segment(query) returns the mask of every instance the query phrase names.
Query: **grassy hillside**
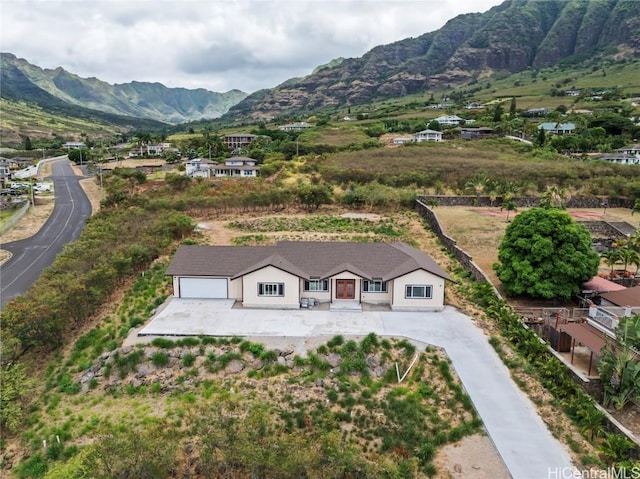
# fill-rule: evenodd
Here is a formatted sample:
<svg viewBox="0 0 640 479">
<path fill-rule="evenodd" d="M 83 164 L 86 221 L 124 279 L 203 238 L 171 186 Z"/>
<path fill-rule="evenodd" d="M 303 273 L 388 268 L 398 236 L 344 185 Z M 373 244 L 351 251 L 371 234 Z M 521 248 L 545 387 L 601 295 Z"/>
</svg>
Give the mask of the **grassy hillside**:
<svg viewBox="0 0 640 479">
<path fill-rule="evenodd" d="M 23 142 L 24 135 L 29 136 L 32 141 L 49 141 L 55 136 L 72 139 L 79 138 L 80 133 L 85 133 L 92 138 L 107 138 L 128 130 L 128 128 L 97 122 L 75 117 L 65 116 L 48 112 L 37 106 L 24 103 L 0 99 L 0 109 L 2 116 L 0 123 L 0 136 L 2 140 L 2 146 L 20 146 Z"/>
<path fill-rule="evenodd" d="M 341 152 L 312 164 L 327 180 L 347 183 L 377 181 L 390 186 L 411 186 L 434 192 L 468 193 L 465 186 L 468 181 L 479 173 L 498 184 L 513 182 L 520 194 L 537 194 L 544 191 L 546 186 L 554 184 L 570 189 L 574 194 L 583 195 L 633 196 L 640 191 L 640 169 L 632 165 L 616 165 L 607 162 L 575 160 L 547 151 L 536 151 L 526 145 L 503 139 L 469 141 L 457 141 L 438 143 L 424 143 L 395 148 L 390 147 L 367 150 Z"/>
</svg>

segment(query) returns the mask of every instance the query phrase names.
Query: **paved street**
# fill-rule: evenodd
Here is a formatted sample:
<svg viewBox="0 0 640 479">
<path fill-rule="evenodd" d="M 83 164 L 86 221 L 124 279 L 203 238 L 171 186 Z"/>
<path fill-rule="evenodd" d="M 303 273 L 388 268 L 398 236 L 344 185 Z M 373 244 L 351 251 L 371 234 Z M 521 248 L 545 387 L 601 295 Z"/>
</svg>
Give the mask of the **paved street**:
<svg viewBox="0 0 640 479">
<path fill-rule="evenodd" d="M 262 338 L 280 339 L 297 346 L 297 352 L 302 353 L 309 339 L 320 336 L 328 338 L 336 334 L 361 336 L 373 332 L 382 336 L 402 337 L 438 346 L 445 349 L 485 425 L 487 432 L 514 479 L 542 479 L 557 476 L 558 471 L 566 475 L 572 466 L 568 451 L 552 436 L 530 400 L 511 379 L 509 371 L 489 344 L 487 338 L 469 317 L 450 307 L 439 313 L 395 312 L 337 312 L 306 310 L 269 310 L 231 309 L 233 300 L 192 300 L 174 298 L 167 303 L 151 322 L 140 331 L 139 335 L 186 335 L 245 336 L 258 340 Z"/>
<path fill-rule="evenodd" d="M 26 292 L 39 277 L 44 269 L 53 263 L 66 244 L 76 240 L 84 227 L 86 220 L 91 215 L 91 205 L 79 182 L 81 178 L 75 175 L 66 157 L 59 157 L 54 159 L 52 180 L 54 184 L 55 198 L 55 206 L 53 212 L 41 229 L 34 235 L 25 239 L 8 243 L 2 244 L 2 248 L 10 252 L 13 256 L 0 266 L 0 310 L 13 298 Z"/>
</svg>

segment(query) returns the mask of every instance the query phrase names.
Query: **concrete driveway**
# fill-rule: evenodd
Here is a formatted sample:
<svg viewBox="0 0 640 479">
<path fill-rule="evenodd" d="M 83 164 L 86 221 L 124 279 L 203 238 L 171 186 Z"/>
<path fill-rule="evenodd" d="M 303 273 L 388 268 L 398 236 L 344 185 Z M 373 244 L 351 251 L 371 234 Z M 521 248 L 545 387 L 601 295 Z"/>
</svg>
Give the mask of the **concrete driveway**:
<svg viewBox="0 0 640 479">
<path fill-rule="evenodd" d="M 533 404 L 511 379 L 509 371 L 489 344 L 482 330 L 476 326 L 471 318 L 450 307 L 439 313 L 393 312 L 338 312 L 307 310 L 270 310 L 232 309 L 233 300 L 195 300 L 174 298 L 169 300 L 149 324 L 140 331 L 138 335 L 186 335 L 245 336 L 253 338 L 280 338 L 299 343 L 297 353 L 302 353 L 307 339 L 339 334 L 361 336 L 373 332 L 381 336 L 405 337 L 409 339 L 438 346 L 445 349 L 500 455 L 514 479 L 540 479 L 558 477 L 572 477 L 574 469 L 568 452 L 563 445 L 554 438 L 538 414 Z"/>
</svg>

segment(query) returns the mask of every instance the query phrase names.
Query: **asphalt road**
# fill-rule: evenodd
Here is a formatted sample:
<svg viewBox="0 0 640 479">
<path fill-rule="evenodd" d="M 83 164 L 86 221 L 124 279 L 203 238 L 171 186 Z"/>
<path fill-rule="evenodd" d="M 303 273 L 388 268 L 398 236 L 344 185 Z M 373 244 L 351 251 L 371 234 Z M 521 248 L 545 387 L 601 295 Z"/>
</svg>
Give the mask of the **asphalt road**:
<svg viewBox="0 0 640 479">
<path fill-rule="evenodd" d="M 0 311 L 13 298 L 26 292 L 38 278 L 44 269 L 52 264 L 57 256 L 63 249 L 64 245 L 77 239 L 85 225 L 86 219 L 91 215 L 91 205 L 79 182 L 81 178 L 74 174 L 69 161 L 65 159 L 53 162 L 53 173 L 52 177 L 55 195 L 55 206 L 52 214 L 37 234 L 29 238 L 4 244 L 0 247 L 12 253 L 12 257 L 0 267 Z"/>
</svg>

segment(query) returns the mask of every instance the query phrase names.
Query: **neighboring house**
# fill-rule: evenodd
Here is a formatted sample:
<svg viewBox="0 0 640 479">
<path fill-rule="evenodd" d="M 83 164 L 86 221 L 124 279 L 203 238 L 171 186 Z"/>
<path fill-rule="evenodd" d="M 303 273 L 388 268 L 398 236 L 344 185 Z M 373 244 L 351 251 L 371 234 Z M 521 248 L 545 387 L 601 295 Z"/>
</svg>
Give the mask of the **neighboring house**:
<svg viewBox="0 0 640 479">
<path fill-rule="evenodd" d="M 212 170 L 216 163 L 207 159 L 199 158 L 195 158 L 184 163 L 185 167 L 185 173 L 187 176 L 197 178 L 197 177 L 208 178 L 212 176 Z"/>
<path fill-rule="evenodd" d="M 347 306 L 360 311 L 363 303 L 386 305 L 395 310 L 420 311 L 440 311 L 444 308 L 445 282 L 454 280 L 426 254 L 404 243 L 318 242 L 281 241 L 272 246 L 206 246 L 180 245 L 165 274 L 173 277 L 174 298 L 189 298 L 235 299 L 244 307 L 263 308 L 297 309 L 310 303 L 328 303 L 335 309 Z"/>
<path fill-rule="evenodd" d="M 62 145 L 62 147 L 68 149 L 66 150 L 73 149 L 81 149 L 86 147 L 85 143 L 81 142 L 67 142 Z"/>
<path fill-rule="evenodd" d="M 0 186 L 4 187 L 5 184 L 12 178 L 11 171 L 9 164 L 9 161 L 1 157 L 0 162 Z"/>
<path fill-rule="evenodd" d="M 600 154 L 597 158 L 601 160 L 617 164 L 629 165 L 633 165 L 640 164 L 640 154 L 632 155 L 623 153 L 619 154 Z"/>
<path fill-rule="evenodd" d="M 297 123 L 293 123 L 279 126 L 279 130 L 284 131 L 302 131 L 313 126 L 308 123 L 304 122 L 295 122 Z"/>
<path fill-rule="evenodd" d="M 465 108 L 464 109 L 470 110 L 479 109 L 483 109 L 484 107 L 484 105 L 480 103 L 474 102 L 472 102 L 463 107 Z"/>
<path fill-rule="evenodd" d="M 445 115 L 435 118 L 435 119 L 439 124 L 445 126 L 458 125 L 465 122 L 466 121 L 462 118 L 455 115 Z"/>
<path fill-rule="evenodd" d="M 426 108 L 433 109 L 446 109 L 454 106 L 456 105 L 452 102 L 448 101 L 446 101 L 439 103 L 435 104 L 431 104 Z"/>
<path fill-rule="evenodd" d="M 564 92 L 565 96 L 570 96 L 572 97 L 579 96 L 581 92 L 580 90 L 571 89 Z"/>
<path fill-rule="evenodd" d="M 157 144 L 149 144 L 146 146 L 147 154 L 150 156 L 159 156 L 166 152 L 172 151 L 179 152 L 179 149 L 171 147 L 171 143 L 161 143 Z"/>
<path fill-rule="evenodd" d="M 523 116 L 531 117 L 544 116 L 550 113 L 552 111 L 546 108 L 531 108 L 523 112 Z"/>
<path fill-rule="evenodd" d="M 624 147 L 617 150 L 618 151 L 622 154 L 631 155 L 640 155 L 640 144 L 635 144 L 633 145 L 628 147 Z"/>
<path fill-rule="evenodd" d="M 439 142 L 442 141 L 442 132 L 427 129 L 422 131 L 421 131 L 414 134 L 410 137 L 397 137 L 392 139 L 392 143 L 397 145 L 409 143 L 431 141 Z"/>
<path fill-rule="evenodd" d="M 223 165 L 214 165 L 212 168 L 212 176 L 219 177 L 258 177 L 259 166 L 256 165 L 257 161 L 254 159 L 246 157 L 232 157 L 227 159 L 226 159 Z"/>
<path fill-rule="evenodd" d="M 472 139 L 487 138 L 493 136 L 493 129 L 489 127 L 481 127 L 477 128 L 462 128 L 461 131 L 460 138 L 468 140 Z"/>
<path fill-rule="evenodd" d="M 442 132 L 428 129 L 418 132 L 413 135 L 413 141 L 417 142 L 432 141 L 438 142 L 442 141 Z"/>
<path fill-rule="evenodd" d="M 252 134 L 245 134 L 242 133 L 238 134 L 225 135 L 224 139 L 224 143 L 227 148 L 232 151 L 236 149 L 244 147 L 256 140 L 257 136 Z"/>
<path fill-rule="evenodd" d="M 574 132 L 576 127 L 575 123 L 564 123 L 548 122 L 544 122 L 537 126 L 538 130 L 542 129 L 546 133 L 550 133 L 559 135 L 566 134 L 570 134 Z"/>
</svg>

